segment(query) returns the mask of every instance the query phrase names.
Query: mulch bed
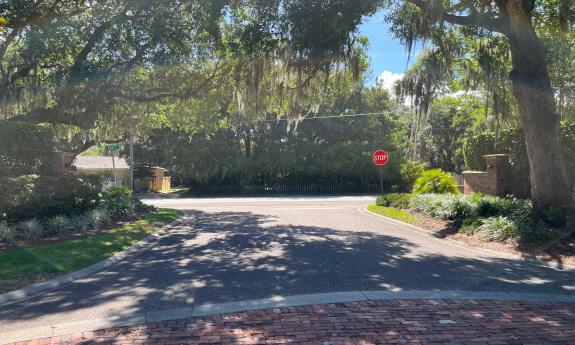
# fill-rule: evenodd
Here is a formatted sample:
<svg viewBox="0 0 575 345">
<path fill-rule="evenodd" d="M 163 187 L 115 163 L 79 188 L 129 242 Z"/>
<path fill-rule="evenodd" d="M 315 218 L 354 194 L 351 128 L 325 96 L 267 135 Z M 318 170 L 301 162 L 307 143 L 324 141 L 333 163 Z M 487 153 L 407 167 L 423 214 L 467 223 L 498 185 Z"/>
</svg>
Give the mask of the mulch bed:
<svg viewBox="0 0 575 345">
<path fill-rule="evenodd" d="M 546 246 L 534 247 L 520 247 L 515 241 L 497 242 L 488 242 L 482 239 L 478 233 L 466 234 L 458 232 L 458 228 L 451 222 L 431 217 L 422 213 L 412 210 L 406 210 L 416 218 L 415 225 L 428 231 L 440 238 L 446 238 L 458 241 L 467 246 L 486 249 L 511 254 L 520 255 L 526 257 L 536 258 L 547 261 L 553 261 L 564 264 L 575 265 L 575 241 L 561 243 L 541 250 Z"/>
</svg>

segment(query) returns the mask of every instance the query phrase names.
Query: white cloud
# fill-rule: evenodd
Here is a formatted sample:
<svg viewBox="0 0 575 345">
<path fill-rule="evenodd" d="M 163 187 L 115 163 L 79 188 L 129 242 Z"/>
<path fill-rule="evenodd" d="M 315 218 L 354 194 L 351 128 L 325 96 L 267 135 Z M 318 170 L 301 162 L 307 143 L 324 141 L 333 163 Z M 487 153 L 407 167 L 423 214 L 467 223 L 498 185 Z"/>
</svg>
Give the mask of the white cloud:
<svg viewBox="0 0 575 345">
<path fill-rule="evenodd" d="M 389 71 L 383 71 L 376 79 L 376 85 L 383 88 L 387 89 L 391 94 L 394 94 L 394 86 L 395 82 L 403 78 L 404 74 L 396 73 Z"/>
</svg>

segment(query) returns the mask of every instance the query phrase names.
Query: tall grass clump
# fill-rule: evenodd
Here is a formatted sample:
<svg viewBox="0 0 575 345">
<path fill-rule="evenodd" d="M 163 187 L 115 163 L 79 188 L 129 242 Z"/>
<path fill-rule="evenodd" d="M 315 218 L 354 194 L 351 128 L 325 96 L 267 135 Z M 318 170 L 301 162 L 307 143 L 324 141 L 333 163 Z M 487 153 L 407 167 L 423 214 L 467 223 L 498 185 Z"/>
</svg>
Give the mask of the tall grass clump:
<svg viewBox="0 0 575 345">
<path fill-rule="evenodd" d="M 44 230 L 40 221 L 34 218 L 18 223 L 18 229 L 19 235 L 26 239 L 31 240 L 38 240 L 43 234 Z"/>
</svg>

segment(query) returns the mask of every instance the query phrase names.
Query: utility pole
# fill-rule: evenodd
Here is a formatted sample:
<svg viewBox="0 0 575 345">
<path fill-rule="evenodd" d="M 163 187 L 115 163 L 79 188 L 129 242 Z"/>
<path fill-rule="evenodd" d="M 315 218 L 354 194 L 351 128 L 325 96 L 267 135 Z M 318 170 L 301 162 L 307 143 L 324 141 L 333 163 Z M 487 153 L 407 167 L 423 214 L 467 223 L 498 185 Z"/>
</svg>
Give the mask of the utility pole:
<svg viewBox="0 0 575 345">
<path fill-rule="evenodd" d="M 134 146 L 134 128 L 132 124 L 130 124 L 129 129 L 129 182 L 129 187 L 133 192 L 134 190 L 134 154 L 133 150 Z"/>
</svg>

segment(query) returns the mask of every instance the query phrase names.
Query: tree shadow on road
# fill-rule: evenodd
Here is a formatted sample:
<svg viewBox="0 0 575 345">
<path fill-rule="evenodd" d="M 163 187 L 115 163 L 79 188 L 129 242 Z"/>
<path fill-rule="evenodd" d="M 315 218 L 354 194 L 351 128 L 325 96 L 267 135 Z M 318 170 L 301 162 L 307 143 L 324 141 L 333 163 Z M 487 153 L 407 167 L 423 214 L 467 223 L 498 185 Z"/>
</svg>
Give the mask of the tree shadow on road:
<svg viewBox="0 0 575 345">
<path fill-rule="evenodd" d="M 511 260 L 498 259 L 484 260 L 427 253 L 417 249 L 416 244 L 401 238 L 370 231 L 345 231 L 322 227 L 285 225 L 272 216 L 243 212 L 205 212 L 196 210 L 187 212 L 185 220 L 159 239 L 156 244 L 139 255 L 125 260 L 103 271 L 22 302 L 2 307 L 0 313 L 0 326 L 33 320 L 41 316 L 105 307 L 108 316 L 195 305 L 205 303 L 216 303 L 279 296 L 357 290 L 456 290 L 572 293 L 574 281 L 573 272 L 543 268 Z"/>
</svg>

